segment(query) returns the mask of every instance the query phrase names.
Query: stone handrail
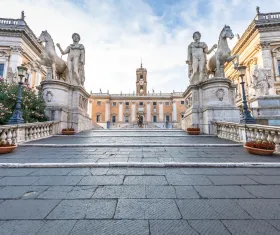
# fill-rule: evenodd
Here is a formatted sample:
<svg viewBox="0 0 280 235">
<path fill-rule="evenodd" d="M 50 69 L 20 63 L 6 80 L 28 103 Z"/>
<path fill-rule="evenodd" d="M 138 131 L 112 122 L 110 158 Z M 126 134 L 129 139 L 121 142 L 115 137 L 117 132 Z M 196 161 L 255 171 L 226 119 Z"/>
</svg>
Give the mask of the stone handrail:
<svg viewBox="0 0 280 235">
<path fill-rule="evenodd" d="M 100 93 L 91 93 L 92 96 L 109 96 L 116 97 L 125 96 L 123 97 L 132 96 L 137 96 L 136 93 L 131 93 L 133 94 L 128 93 L 128 94 L 123 93 L 119 94 Z M 141 95 L 141 97 L 146 96 L 182 96 L 183 94 L 183 92 L 174 92 L 172 93 L 148 93 L 145 95 Z"/>
<path fill-rule="evenodd" d="M 59 122 L 57 121 L 48 121 L 46 122 L 42 122 L 30 123 L 15 125 L 4 125 L 0 126 L 0 137 L 5 143 L 14 144 L 27 141 L 34 140 L 50 136 L 56 134 L 58 134 L 59 128 Z"/>
<path fill-rule="evenodd" d="M 280 12 L 276 12 L 272 13 L 262 13 L 257 15 L 255 20 L 273 20 L 277 19 L 280 20 Z"/>
<path fill-rule="evenodd" d="M 18 25 L 20 20 L 16 19 L 10 19 L 4 18 L 0 18 L 0 25 Z"/>
<path fill-rule="evenodd" d="M 216 122 L 214 124 L 216 131 L 216 135 L 220 138 L 228 139 L 233 141 L 245 143 L 249 141 L 266 141 L 271 143 L 275 143 L 276 147 L 276 152 L 280 152 L 280 127 L 274 126 L 263 125 L 251 124 L 245 124 L 226 122 Z"/>
</svg>

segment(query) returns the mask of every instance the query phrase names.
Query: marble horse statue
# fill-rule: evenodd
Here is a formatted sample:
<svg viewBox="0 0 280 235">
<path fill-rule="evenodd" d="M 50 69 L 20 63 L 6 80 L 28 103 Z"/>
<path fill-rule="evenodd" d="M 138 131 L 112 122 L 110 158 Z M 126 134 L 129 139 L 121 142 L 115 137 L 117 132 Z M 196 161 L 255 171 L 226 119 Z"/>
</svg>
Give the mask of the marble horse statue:
<svg viewBox="0 0 280 235">
<path fill-rule="evenodd" d="M 38 60 L 39 63 L 47 67 L 51 67 L 52 69 L 52 79 L 66 80 L 65 72 L 67 71 L 67 67 L 66 62 L 57 55 L 55 50 L 55 46 L 52 38 L 48 32 L 46 31 L 42 31 L 42 32 L 38 39 L 38 42 L 42 44 L 44 42 L 45 44 L 44 49 L 41 55 L 41 60 Z"/>
<path fill-rule="evenodd" d="M 218 44 L 217 50 L 214 55 L 210 58 L 207 65 L 208 73 L 210 74 L 214 74 L 215 77 L 225 77 L 224 68 L 224 64 L 227 62 L 233 62 L 235 70 L 236 69 L 237 69 L 239 62 L 239 56 L 237 55 L 231 55 L 231 51 L 229 47 L 227 42 L 227 38 L 231 39 L 235 36 L 234 35 L 230 27 L 230 26 L 225 25 L 220 34 Z M 236 63 L 234 63 L 234 62 L 236 58 Z"/>
</svg>

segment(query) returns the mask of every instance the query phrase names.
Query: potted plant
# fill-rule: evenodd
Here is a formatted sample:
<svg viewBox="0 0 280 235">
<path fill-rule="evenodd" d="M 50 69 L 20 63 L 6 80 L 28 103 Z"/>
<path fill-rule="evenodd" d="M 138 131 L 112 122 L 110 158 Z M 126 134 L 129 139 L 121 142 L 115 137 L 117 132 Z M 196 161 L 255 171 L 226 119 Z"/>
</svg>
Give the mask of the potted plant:
<svg viewBox="0 0 280 235">
<path fill-rule="evenodd" d="M 62 134 L 65 135 L 74 135 L 75 133 L 75 132 L 74 128 L 64 128 L 66 129 L 62 129 Z"/>
<path fill-rule="evenodd" d="M 267 142 L 261 141 L 250 141 L 252 142 L 247 142 L 244 146 L 244 148 L 249 152 L 247 153 L 258 155 L 272 155 L 274 153 L 275 149 L 275 145 L 276 144 Z"/>
<path fill-rule="evenodd" d="M 0 154 L 3 154 L 12 152 L 17 146 L 14 144 L 5 143 L 3 140 L 0 140 Z"/>
<path fill-rule="evenodd" d="M 190 135 L 199 135 L 200 133 L 200 128 L 187 128 L 187 133 Z"/>
</svg>

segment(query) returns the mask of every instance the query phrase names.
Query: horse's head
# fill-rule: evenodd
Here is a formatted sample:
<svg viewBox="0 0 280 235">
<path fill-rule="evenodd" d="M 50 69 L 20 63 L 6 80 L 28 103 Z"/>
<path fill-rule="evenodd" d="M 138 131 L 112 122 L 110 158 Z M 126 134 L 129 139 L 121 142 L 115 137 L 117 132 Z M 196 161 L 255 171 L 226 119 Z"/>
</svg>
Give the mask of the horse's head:
<svg viewBox="0 0 280 235">
<path fill-rule="evenodd" d="M 39 43 L 48 42 L 50 40 L 50 36 L 48 32 L 46 31 L 42 31 L 41 35 L 39 36 L 38 41 Z"/>
<path fill-rule="evenodd" d="M 221 32 L 220 36 L 223 38 L 227 38 L 232 39 L 234 38 L 234 35 L 230 27 L 230 26 L 225 25 L 222 31 Z"/>
</svg>

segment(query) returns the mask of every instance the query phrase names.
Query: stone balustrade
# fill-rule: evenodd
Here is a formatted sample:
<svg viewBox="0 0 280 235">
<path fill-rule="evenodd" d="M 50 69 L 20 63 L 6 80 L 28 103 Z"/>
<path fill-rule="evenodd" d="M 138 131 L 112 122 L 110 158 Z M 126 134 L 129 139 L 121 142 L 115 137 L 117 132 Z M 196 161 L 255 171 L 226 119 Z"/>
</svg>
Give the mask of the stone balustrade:
<svg viewBox="0 0 280 235">
<path fill-rule="evenodd" d="M 246 124 L 246 125 L 238 123 L 224 122 L 217 122 L 215 123 L 214 123 L 216 135 L 220 138 L 228 139 L 236 142 L 240 142 L 245 143 L 249 141 L 265 141 L 273 143 L 277 144 L 276 145 L 276 152 L 280 152 L 280 127 L 274 126 L 263 125 L 251 124 Z"/>
<path fill-rule="evenodd" d="M 14 144 L 27 141 L 34 140 L 50 136 L 56 134 L 58 134 L 59 128 L 59 122 L 57 121 L 49 121 L 45 122 L 29 123 L 17 125 L 4 125 L 0 126 L 0 137 L 5 143 Z"/>
</svg>

